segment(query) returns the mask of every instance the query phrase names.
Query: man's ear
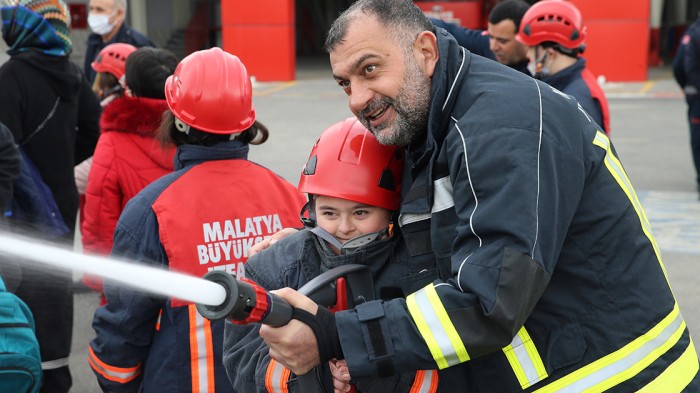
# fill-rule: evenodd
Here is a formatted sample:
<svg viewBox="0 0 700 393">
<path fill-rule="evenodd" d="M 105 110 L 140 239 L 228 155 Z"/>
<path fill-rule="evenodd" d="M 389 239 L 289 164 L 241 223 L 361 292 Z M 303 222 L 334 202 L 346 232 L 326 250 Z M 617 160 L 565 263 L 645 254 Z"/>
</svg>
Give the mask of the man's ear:
<svg viewBox="0 0 700 393">
<path fill-rule="evenodd" d="M 117 8 L 115 16 L 115 22 L 120 22 L 125 20 L 126 18 L 125 12 L 126 12 L 124 8 Z"/>
<path fill-rule="evenodd" d="M 435 66 L 439 58 L 439 54 L 436 36 L 430 31 L 424 31 L 419 34 L 414 43 L 414 53 L 417 57 L 418 62 L 421 67 L 428 77 L 432 77 Z"/>
</svg>

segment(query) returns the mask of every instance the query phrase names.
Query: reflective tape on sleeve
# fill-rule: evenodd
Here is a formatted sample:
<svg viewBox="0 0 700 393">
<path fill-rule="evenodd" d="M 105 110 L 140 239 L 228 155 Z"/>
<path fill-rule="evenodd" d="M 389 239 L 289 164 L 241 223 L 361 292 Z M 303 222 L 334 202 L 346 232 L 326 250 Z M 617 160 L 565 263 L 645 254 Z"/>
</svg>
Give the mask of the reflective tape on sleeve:
<svg viewBox="0 0 700 393">
<path fill-rule="evenodd" d="M 438 374 L 437 370 L 420 370 L 416 372 L 415 379 L 410 391 L 410 393 L 434 393 L 437 391 L 438 381 Z"/>
<path fill-rule="evenodd" d="M 502 348 L 523 390 L 534 384 L 543 380 L 548 377 L 547 373 L 540 355 L 530 337 L 525 327 L 522 327 L 509 346 Z"/>
<path fill-rule="evenodd" d="M 418 329 L 425 341 L 439 369 L 443 369 L 470 360 L 469 355 L 446 311 L 433 285 L 429 284 L 422 289 L 408 296 L 406 300 L 408 309 Z"/>
<path fill-rule="evenodd" d="M 265 385 L 267 393 L 287 393 L 288 391 L 287 382 L 291 374 L 291 371 L 273 359 L 270 358 L 265 377 Z"/>
<path fill-rule="evenodd" d="M 88 360 L 90 365 L 93 370 L 108 380 L 122 384 L 127 383 L 135 379 L 141 372 L 141 363 L 134 367 L 128 367 L 126 368 L 111 366 L 107 364 L 98 358 L 91 347 L 88 347 Z"/>
</svg>

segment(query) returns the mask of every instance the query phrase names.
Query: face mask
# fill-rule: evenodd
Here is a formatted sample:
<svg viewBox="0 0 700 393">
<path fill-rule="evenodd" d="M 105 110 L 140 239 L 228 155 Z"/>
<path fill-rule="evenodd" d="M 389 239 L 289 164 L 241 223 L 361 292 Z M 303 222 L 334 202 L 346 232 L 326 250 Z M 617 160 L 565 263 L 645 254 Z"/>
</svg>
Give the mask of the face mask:
<svg viewBox="0 0 700 393">
<path fill-rule="evenodd" d="M 99 35 L 104 35 L 109 33 L 113 30 L 114 24 L 110 23 L 109 20 L 112 15 L 100 14 L 89 14 L 88 19 L 88 23 L 91 30 L 95 33 Z"/>
<path fill-rule="evenodd" d="M 527 67 L 529 72 L 534 78 L 539 79 L 550 74 L 550 68 L 545 65 L 547 58 L 547 54 L 546 50 L 542 57 L 538 60 L 534 62 L 530 62 Z M 537 64 L 542 64 L 538 73 Z"/>
</svg>

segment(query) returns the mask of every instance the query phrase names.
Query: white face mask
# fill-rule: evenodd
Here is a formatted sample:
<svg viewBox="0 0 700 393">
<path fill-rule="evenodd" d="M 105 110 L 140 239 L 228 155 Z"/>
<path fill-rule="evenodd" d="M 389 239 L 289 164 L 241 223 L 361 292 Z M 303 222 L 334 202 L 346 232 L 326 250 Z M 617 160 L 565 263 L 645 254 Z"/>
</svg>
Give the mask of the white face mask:
<svg viewBox="0 0 700 393">
<path fill-rule="evenodd" d="M 114 28 L 114 24 L 109 22 L 109 20 L 114 14 L 110 15 L 102 14 L 94 14 L 90 13 L 88 17 L 88 23 L 91 30 L 95 33 L 99 35 L 105 35 L 111 32 Z"/>
</svg>

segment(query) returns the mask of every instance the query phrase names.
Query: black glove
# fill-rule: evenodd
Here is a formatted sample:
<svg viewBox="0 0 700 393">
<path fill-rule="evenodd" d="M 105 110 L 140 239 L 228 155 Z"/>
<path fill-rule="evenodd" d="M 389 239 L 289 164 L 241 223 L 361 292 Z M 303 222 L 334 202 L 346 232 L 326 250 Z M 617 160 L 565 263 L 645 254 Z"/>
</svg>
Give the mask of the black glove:
<svg viewBox="0 0 700 393">
<path fill-rule="evenodd" d="M 322 364 L 332 359 L 343 359 L 344 357 L 342 349 L 338 335 L 338 331 L 335 322 L 335 315 L 323 306 L 319 306 L 316 316 L 302 309 L 294 308 L 292 318 L 296 319 L 309 326 L 313 331 L 317 341 L 321 365 Z"/>
</svg>

